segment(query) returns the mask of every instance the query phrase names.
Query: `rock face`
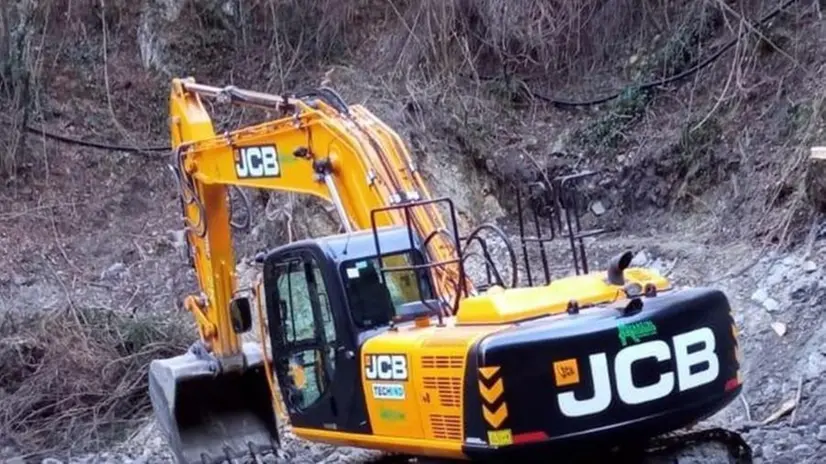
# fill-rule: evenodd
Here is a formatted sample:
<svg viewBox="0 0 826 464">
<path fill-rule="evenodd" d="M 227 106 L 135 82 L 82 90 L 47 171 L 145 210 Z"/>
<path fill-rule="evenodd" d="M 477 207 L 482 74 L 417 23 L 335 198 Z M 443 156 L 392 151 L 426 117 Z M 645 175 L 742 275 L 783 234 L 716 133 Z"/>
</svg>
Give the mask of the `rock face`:
<svg viewBox="0 0 826 464">
<path fill-rule="evenodd" d="M 142 63 L 145 69 L 150 70 L 160 71 L 168 75 L 179 74 L 183 71 L 187 71 L 183 65 L 187 60 L 183 59 L 189 54 L 184 39 L 192 32 L 179 21 L 187 8 L 192 6 L 185 0 L 143 0 L 137 38 Z M 238 3 L 231 0 L 208 0 L 198 2 L 199 13 L 209 16 L 210 20 L 217 20 L 231 30 L 235 28 L 238 16 L 234 6 Z"/>
<path fill-rule="evenodd" d="M 142 61 L 144 68 L 170 72 L 165 64 L 169 61 L 167 55 L 170 42 L 167 27 L 172 24 L 179 16 L 186 2 L 182 0 L 144 0 L 141 12 L 141 18 L 138 33 L 138 43 Z"/>
</svg>

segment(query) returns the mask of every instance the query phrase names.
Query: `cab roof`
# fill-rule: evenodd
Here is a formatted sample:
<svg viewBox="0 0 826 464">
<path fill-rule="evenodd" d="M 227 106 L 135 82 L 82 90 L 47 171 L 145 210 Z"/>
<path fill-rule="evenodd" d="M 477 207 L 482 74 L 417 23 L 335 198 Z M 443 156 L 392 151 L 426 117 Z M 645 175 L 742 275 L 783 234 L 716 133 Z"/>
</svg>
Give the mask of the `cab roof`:
<svg viewBox="0 0 826 464">
<path fill-rule="evenodd" d="M 372 228 L 358 231 L 317 238 L 316 241 L 323 251 L 337 264 L 354 259 L 377 255 L 374 236 Z M 377 229 L 380 247 L 382 254 L 394 253 L 411 249 L 408 227 L 402 226 L 389 226 Z M 418 235 L 414 230 L 412 247 L 421 250 L 421 241 Z"/>
<path fill-rule="evenodd" d="M 345 261 L 373 256 L 377 255 L 373 229 L 366 229 L 352 232 L 301 240 L 279 247 L 270 253 L 309 246 L 316 246 L 333 262 L 338 266 Z M 411 249 L 408 228 L 404 226 L 388 226 L 377 229 L 382 254 L 395 253 Z M 413 237 L 413 247 L 421 250 L 422 240 L 414 230 Z"/>
</svg>

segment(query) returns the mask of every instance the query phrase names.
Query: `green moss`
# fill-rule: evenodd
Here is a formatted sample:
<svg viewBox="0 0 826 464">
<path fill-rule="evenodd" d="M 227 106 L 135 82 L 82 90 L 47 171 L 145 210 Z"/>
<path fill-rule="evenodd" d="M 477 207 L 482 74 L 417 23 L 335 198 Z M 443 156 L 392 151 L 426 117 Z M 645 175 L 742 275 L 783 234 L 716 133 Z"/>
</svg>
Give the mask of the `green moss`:
<svg viewBox="0 0 826 464">
<path fill-rule="evenodd" d="M 652 77 L 672 76 L 687 70 L 703 58 L 702 53 L 698 49 L 699 44 L 710 37 L 722 22 L 722 15 L 719 8 L 706 5 L 698 1 L 697 8 L 677 29 L 664 45 L 654 55 L 647 73 Z"/>
<path fill-rule="evenodd" d="M 814 110 L 809 102 L 800 102 L 789 106 L 786 111 L 785 118 L 781 130 L 781 137 L 790 137 L 795 135 L 801 130 L 806 128 L 814 114 Z"/>
<path fill-rule="evenodd" d="M 639 120 L 651 97 L 650 92 L 636 87 L 629 87 L 618 98 L 611 103 L 606 113 L 595 121 L 584 128 L 573 134 L 574 140 L 587 146 L 591 145 L 606 146 L 610 148 L 616 147 L 623 140 L 623 132 L 628 129 Z"/>
</svg>

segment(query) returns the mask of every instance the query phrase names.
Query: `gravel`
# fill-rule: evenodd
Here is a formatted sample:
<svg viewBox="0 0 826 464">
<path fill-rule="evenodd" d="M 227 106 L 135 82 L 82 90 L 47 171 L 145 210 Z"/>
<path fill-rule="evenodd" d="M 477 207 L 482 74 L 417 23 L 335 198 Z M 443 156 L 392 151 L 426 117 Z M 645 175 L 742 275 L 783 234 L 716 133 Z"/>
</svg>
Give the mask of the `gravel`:
<svg viewBox="0 0 826 464">
<path fill-rule="evenodd" d="M 745 271 L 729 272 L 735 262 L 737 270 L 758 256 L 754 249 L 743 255 L 741 250 L 710 249 L 682 238 L 665 238 L 660 242 L 668 245 L 652 247 L 647 240 L 635 236 L 597 241 L 589 247 L 589 260 L 592 268 L 601 266 L 619 250 L 643 248 L 635 257 L 636 262 L 657 269 L 678 285 L 710 285 L 723 289 L 729 296 L 741 334 L 741 344 L 745 354 L 744 369 L 745 383 L 742 398 L 701 424 L 739 430 L 753 449 L 756 463 L 826 463 L 826 312 L 822 309 L 826 300 L 826 278 L 821 268 L 806 264 L 826 255 L 826 244 L 816 242 L 809 260 L 795 255 L 766 255 Z M 71 463 L 83 464 L 114 463 L 173 463 L 171 454 L 156 430 L 153 422 L 149 422 L 130 439 L 103 452 L 61 459 L 55 457 L 42 460 L 42 464 Z M 264 463 L 360 463 L 381 453 L 353 448 L 342 448 L 303 442 L 284 430 L 282 434 L 285 447 L 282 455 L 266 454 L 257 458 Z M 711 463 L 729 463 L 731 458 L 726 450 L 715 443 L 688 447 L 668 457 L 652 457 L 648 462 Z M 549 248 L 549 259 L 554 276 L 570 272 L 570 250 L 561 245 Z M 0 461 L 12 464 L 27 462 L 10 447 L 0 449 Z M 773 420 L 768 420 L 783 404 L 800 397 L 796 406 Z M 256 268 L 243 264 L 238 270 L 243 282 L 249 282 Z M 493 259 L 506 262 L 507 254 L 503 246 L 492 246 Z M 108 277 L 121 278 L 123 269 L 116 264 L 107 270 Z M 483 265 L 470 263 L 469 271 L 478 278 L 483 275 Z M 781 337 L 772 328 L 772 323 L 782 323 L 787 329 Z M 524 265 L 519 255 L 520 275 L 524 281 Z M 511 274 L 506 264 L 502 269 L 505 279 Z M 533 268 L 535 283 L 537 278 L 539 265 Z"/>
</svg>

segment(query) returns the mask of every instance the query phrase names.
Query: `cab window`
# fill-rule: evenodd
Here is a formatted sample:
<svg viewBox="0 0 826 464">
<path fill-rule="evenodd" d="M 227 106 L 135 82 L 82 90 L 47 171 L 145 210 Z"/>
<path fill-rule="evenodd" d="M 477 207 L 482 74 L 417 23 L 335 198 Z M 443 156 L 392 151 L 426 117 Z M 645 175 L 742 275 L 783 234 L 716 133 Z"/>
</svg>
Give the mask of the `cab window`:
<svg viewBox="0 0 826 464">
<path fill-rule="evenodd" d="M 290 385 L 289 401 L 291 406 L 302 410 L 311 405 L 323 395 L 330 383 L 325 366 L 325 359 L 332 365 L 335 353 L 334 348 L 336 336 L 334 321 L 326 288 L 319 268 L 315 260 L 309 259 L 305 261 L 295 259 L 279 265 L 280 270 L 277 281 L 277 289 L 280 301 L 281 337 L 283 341 L 282 354 L 288 367 L 288 377 Z"/>
<path fill-rule="evenodd" d="M 379 259 L 374 257 L 351 260 L 342 263 L 341 270 L 352 315 L 356 326 L 363 330 L 388 324 L 396 316 L 402 316 L 408 313 L 409 304 L 435 298 L 426 271 L 408 270 L 387 272 L 383 275 L 386 283 L 381 283 Z M 385 255 L 382 260 L 385 268 L 409 266 L 423 263 L 420 253 L 408 252 Z"/>
</svg>

